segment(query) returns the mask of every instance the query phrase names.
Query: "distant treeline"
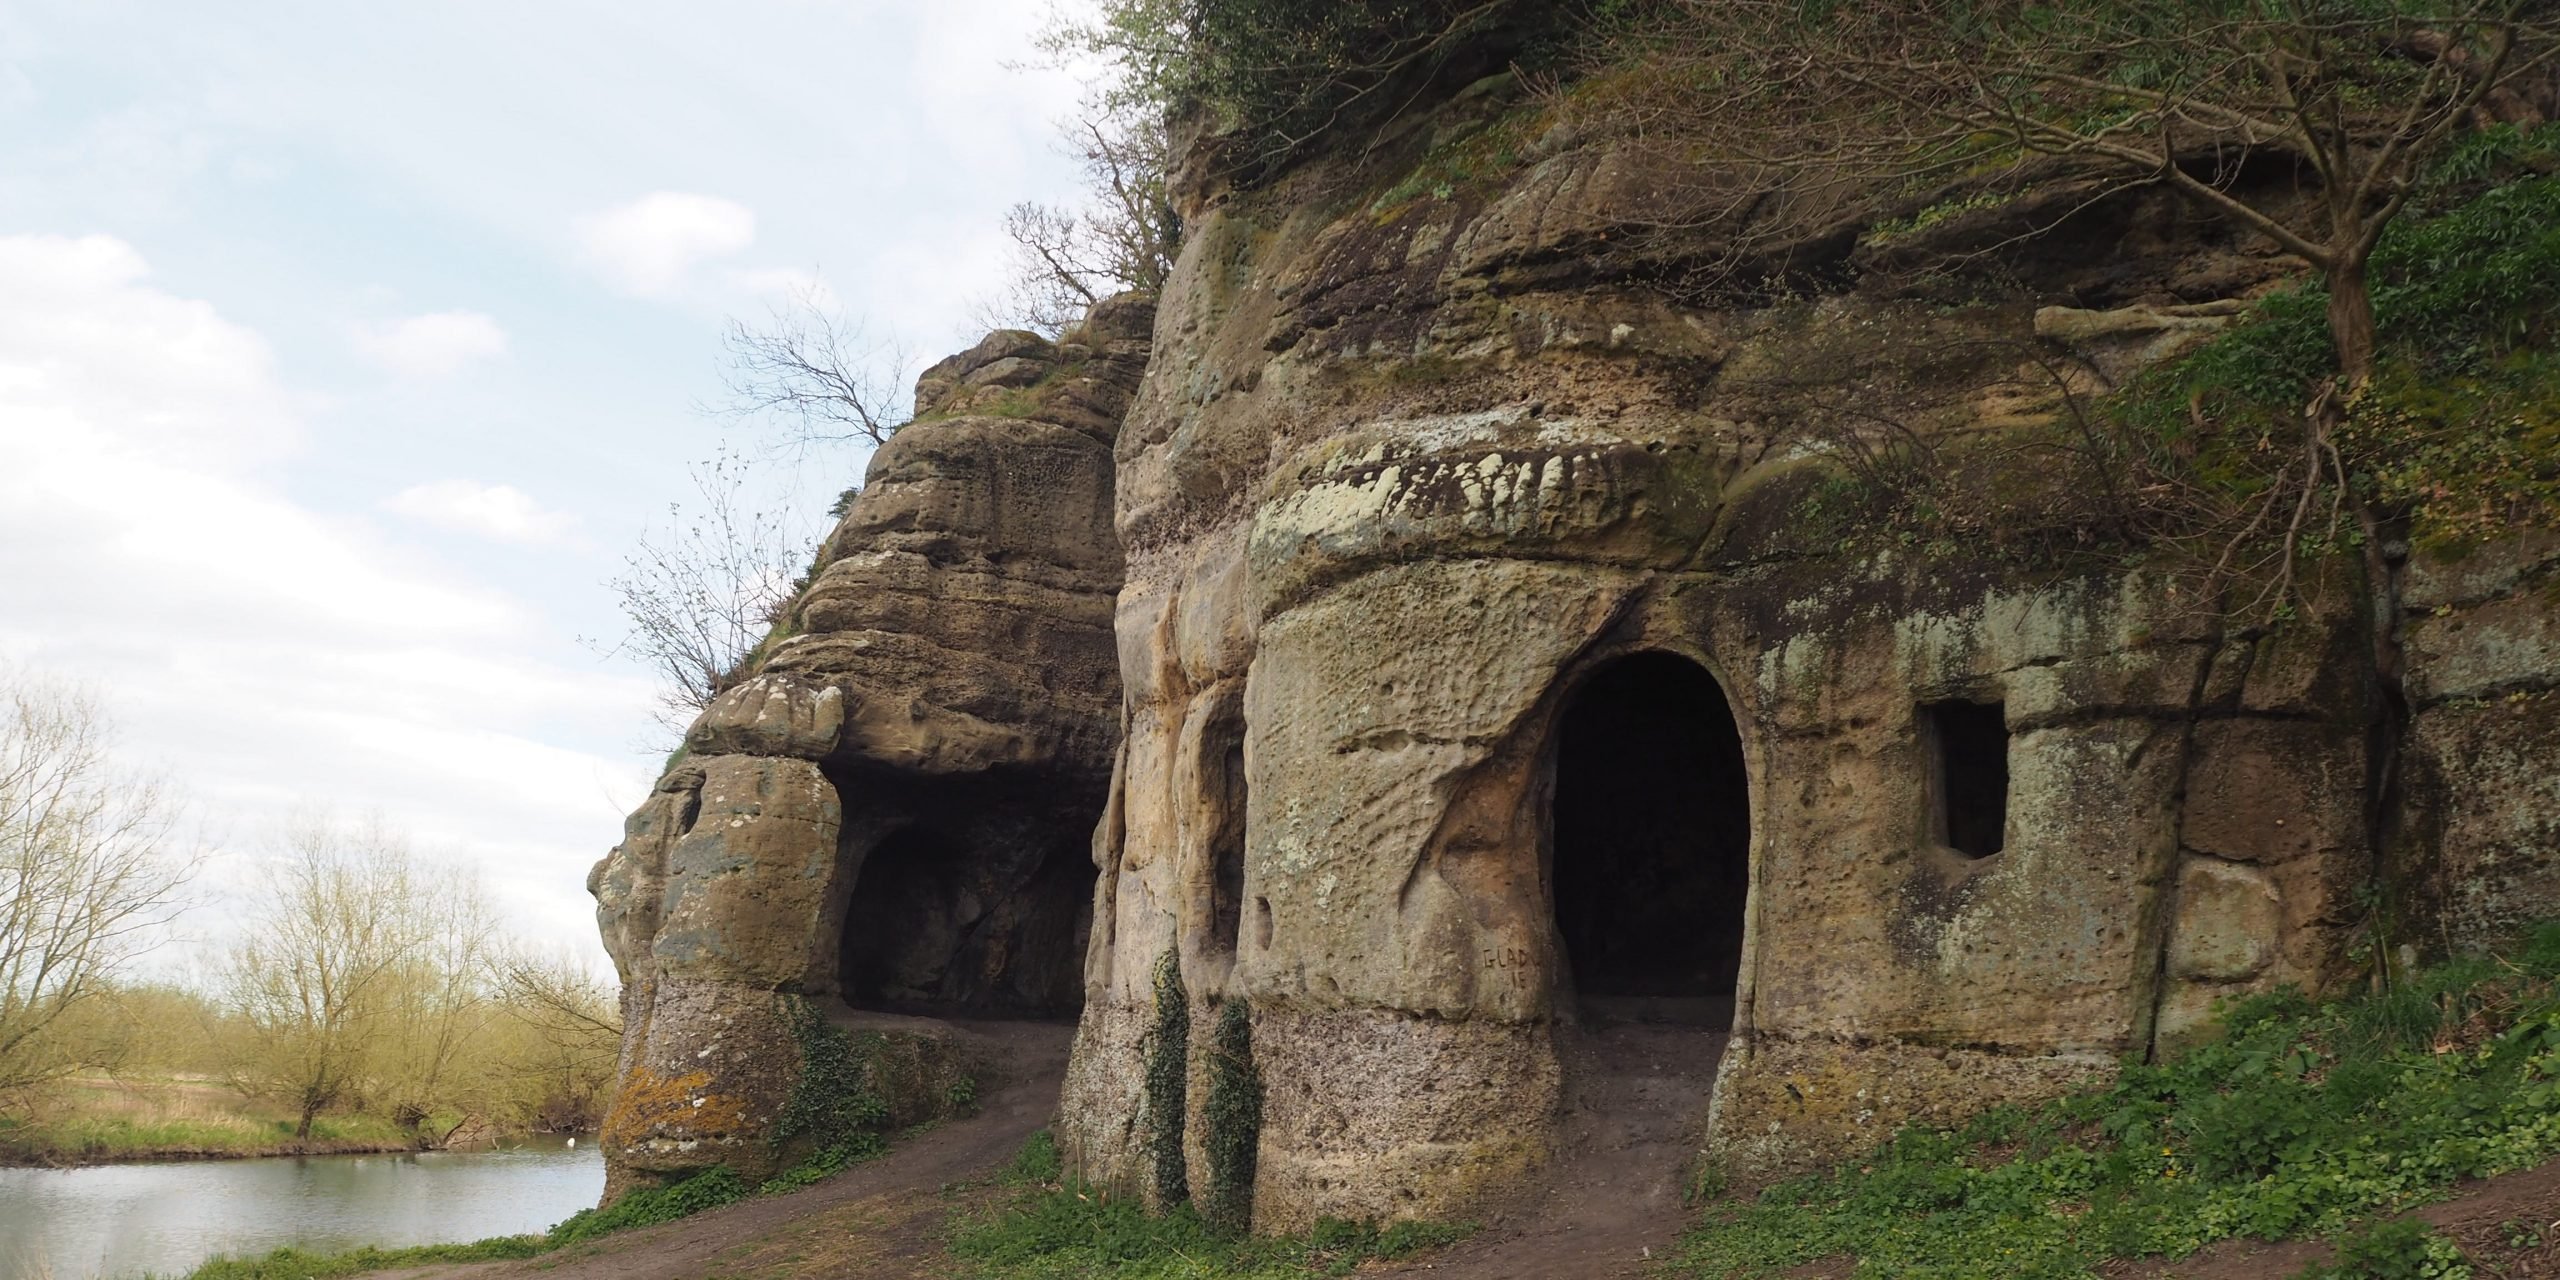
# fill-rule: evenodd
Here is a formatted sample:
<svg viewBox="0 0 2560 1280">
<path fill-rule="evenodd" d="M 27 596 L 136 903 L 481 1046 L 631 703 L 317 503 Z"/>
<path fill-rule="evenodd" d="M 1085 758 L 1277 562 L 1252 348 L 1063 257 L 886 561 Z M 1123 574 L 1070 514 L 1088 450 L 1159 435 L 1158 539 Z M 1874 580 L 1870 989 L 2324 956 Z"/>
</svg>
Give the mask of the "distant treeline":
<svg viewBox="0 0 2560 1280">
<path fill-rule="evenodd" d="M 308 815 L 264 843 L 233 945 L 182 981 L 146 981 L 141 962 L 170 938 L 203 854 L 182 837 L 179 808 L 166 786 L 115 764 L 108 723 L 90 693 L 62 682 L 0 669 L 0 1151 L 41 1159 L 154 1151 L 210 1153 L 317 1143 L 438 1144 L 455 1134 L 592 1128 L 608 1098 L 619 1034 L 615 992 L 572 954 L 540 952 L 507 935 L 477 878 L 421 862 L 404 836 L 382 824 Z"/>
</svg>

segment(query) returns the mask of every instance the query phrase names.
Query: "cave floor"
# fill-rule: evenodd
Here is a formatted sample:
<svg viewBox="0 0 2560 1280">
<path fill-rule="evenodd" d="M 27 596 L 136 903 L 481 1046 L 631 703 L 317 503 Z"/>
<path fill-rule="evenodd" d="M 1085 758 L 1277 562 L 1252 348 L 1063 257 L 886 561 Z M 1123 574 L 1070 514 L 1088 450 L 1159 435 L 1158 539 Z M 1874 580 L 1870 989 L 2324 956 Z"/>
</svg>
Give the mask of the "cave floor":
<svg viewBox="0 0 2560 1280">
<path fill-rule="evenodd" d="M 1467 1241 L 1389 1272 L 1468 1280 L 1596 1280 L 1645 1274 L 1676 1238 L 1684 1222 L 1684 1182 L 1698 1147 L 1714 1073 L 1726 1040 L 1720 1017 L 1713 1028 L 1675 1023 L 1597 1020 L 1558 1037 L 1566 1078 L 1566 1109 L 1557 1163 L 1542 1184 L 1489 1220 L 1484 1230 Z M 1598 1013 L 1622 1016 L 1656 1011 L 1631 1001 Z"/>
</svg>

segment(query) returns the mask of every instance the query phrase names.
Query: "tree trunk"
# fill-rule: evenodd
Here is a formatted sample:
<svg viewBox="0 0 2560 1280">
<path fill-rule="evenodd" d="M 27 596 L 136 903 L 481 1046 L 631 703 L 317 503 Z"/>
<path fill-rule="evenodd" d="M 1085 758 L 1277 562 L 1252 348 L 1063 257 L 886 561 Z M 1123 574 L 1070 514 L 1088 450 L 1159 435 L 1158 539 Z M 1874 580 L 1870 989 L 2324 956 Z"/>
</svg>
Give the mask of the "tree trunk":
<svg viewBox="0 0 2560 1280">
<path fill-rule="evenodd" d="M 2325 278 L 2329 291 L 2327 318 L 2337 359 L 2340 393 L 2351 393 L 2362 386 L 2373 375 L 2375 360 L 2375 321 L 2372 297 L 2367 277 L 2368 254 L 2351 252 L 2340 254 Z"/>
<path fill-rule="evenodd" d="M 318 1108 L 316 1104 L 306 1102 L 301 1109 L 295 1135 L 297 1142 L 306 1142 L 310 1139 L 316 1113 Z"/>
</svg>

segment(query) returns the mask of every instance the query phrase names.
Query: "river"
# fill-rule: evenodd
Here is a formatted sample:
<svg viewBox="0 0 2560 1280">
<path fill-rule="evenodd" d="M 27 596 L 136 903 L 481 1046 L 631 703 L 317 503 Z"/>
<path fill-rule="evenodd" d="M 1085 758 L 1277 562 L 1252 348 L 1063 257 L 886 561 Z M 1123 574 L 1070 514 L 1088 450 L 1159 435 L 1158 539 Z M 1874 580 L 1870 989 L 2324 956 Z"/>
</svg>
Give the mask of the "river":
<svg viewBox="0 0 2560 1280">
<path fill-rule="evenodd" d="M 75 1280 L 182 1275 L 216 1253 L 253 1254 L 288 1245 L 330 1250 L 373 1244 L 388 1246 L 461 1241 L 540 1231 L 597 1201 L 605 1180 L 600 1150 L 590 1141 L 548 1138 L 503 1151 L 288 1158 L 99 1166 L 60 1170 L 0 1168 L 0 1280 Z"/>
</svg>

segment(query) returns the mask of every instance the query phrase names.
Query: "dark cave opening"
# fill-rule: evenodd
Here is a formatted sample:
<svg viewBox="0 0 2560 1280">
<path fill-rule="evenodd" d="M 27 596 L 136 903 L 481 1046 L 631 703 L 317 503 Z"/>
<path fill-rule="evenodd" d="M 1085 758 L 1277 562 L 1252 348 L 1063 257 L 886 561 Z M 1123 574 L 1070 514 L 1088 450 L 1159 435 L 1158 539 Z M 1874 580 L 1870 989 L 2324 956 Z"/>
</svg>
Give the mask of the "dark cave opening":
<svg viewBox="0 0 2560 1280">
<path fill-rule="evenodd" d="M 1041 849 L 985 832 L 980 840 L 961 839 L 921 824 L 900 827 L 879 840 L 864 857 L 846 910 L 839 948 L 838 980 L 846 1002 L 855 1008 L 908 1014 L 1043 1018 L 1072 1016 L 1080 1007 L 1095 872 L 1085 843 L 1060 837 Z"/>
<path fill-rule="evenodd" d="M 1211 841 L 1212 892 L 1211 945 L 1231 956 L 1238 949 L 1244 908 L 1244 869 L 1246 850 L 1246 777 L 1241 737 L 1223 755 L 1220 777 L 1220 821 Z"/>
<path fill-rule="evenodd" d="M 1577 994 L 1588 1001 L 1641 1000 L 1648 1019 L 1721 1023 L 1730 1020 L 1742 957 L 1750 832 L 1746 762 L 1734 716 L 1718 683 L 1702 666 L 1674 653 L 1645 653 L 1617 660 L 1595 673 L 1576 691 L 1559 727 L 1554 764 L 1551 879 L 1557 926 Z"/>
<path fill-rule="evenodd" d="M 1932 834 L 1938 843 L 1969 858 L 1982 859 L 1998 854 L 2004 847 L 2009 780 L 2008 739 L 2003 704 L 1947 701 L 1921 707 L 1922 734 L 1929 755 Z"/>
</svg>

